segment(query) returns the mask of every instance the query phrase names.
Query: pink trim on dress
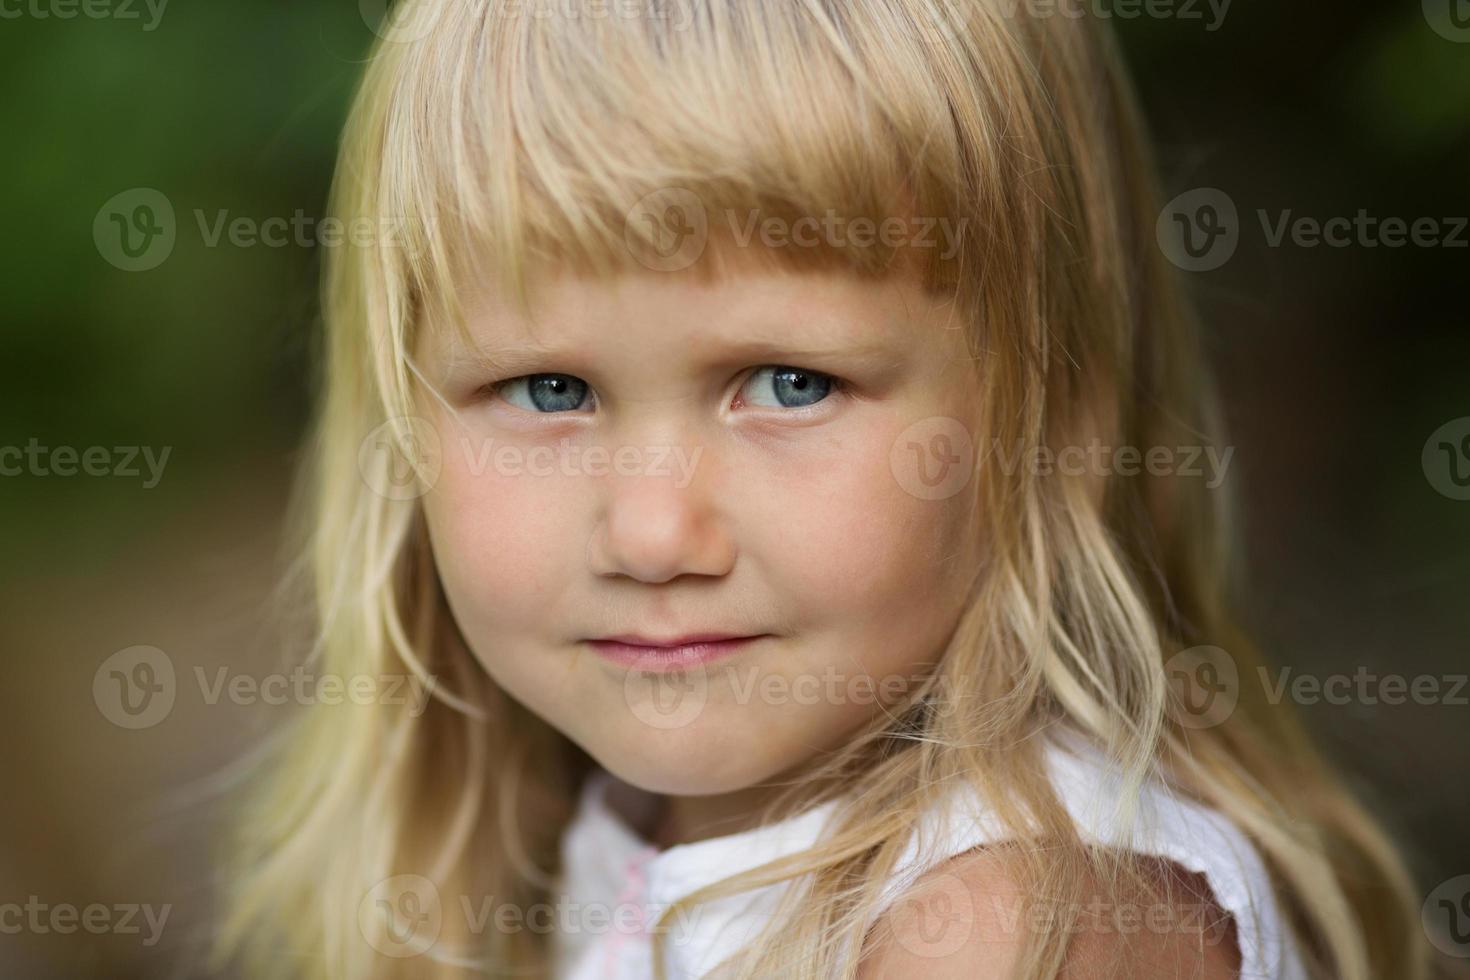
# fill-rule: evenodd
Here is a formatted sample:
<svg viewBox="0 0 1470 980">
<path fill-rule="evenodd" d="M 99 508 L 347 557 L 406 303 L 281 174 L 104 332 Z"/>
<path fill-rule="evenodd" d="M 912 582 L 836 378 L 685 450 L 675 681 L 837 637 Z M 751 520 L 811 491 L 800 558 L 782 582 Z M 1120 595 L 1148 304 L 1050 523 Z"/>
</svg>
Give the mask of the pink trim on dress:
<svg viewBox="0 0 1470 980">
<path fill-rule="evenodd" d="M 659 851 L 655 845 L 645 845 L 627 863 L 625 873 L 625 884 L 610 913 L 616 918 L 618 907 L 625 903 L 632 902 L 642 894 L 646 883 L 644 872 L 645 864 Z M 609 977 L 618 977 L 616 954 L 630 934 L 615 928 L 606 949 L 604 974 Z M 637 935 L 647 935 L 647 927 L 644 916 L 643 904 L 634 904 L 637 924 Z"/>
</svg>

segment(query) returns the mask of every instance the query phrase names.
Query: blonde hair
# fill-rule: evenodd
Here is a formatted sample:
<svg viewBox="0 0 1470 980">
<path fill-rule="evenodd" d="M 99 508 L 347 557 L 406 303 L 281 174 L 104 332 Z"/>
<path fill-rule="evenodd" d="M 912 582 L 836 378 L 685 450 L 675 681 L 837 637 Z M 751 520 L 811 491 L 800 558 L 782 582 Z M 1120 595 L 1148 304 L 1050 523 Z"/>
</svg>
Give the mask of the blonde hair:
<svg viewBox="0 0 1470 980">
<path fill-rule="evenodd" d="M 452 895 L 485 894 L 526 907 L 551 895 L 560 840 L 590 759 L 494 686 L 465 648 L 441 595 L 417 500 L 371 491 L 384 460 L 358 451 L 376 428 L 402 439 L 427 394 L 412 364 L 416 340 L 432 325 L 459 324 L 456 283 L 474 255 L 506 295 L 525 300 L 532 276 L 557 264 L 608 275 L 638 269 L 643 230 L 628 214 L 673 188 L 715 213 L 941 217 L 967 232 L 957 254 L 911 253 L 928 288 L 949 292 L 984 381 L 973 431 L 1007 447 L 1208 445 L 1220 435 L 1190 311 L 1152 235 L 1158 206 L 1141 122 L 1110 34 L 1091 18 L 1017 16 L 1005 0 L 699 0 L 580 6 L 543 17 L 510 0 L 407 0 L 373 53 L 340 150 L 332 212 L 394 231 L 331 251 L 325 280 L 326 382 L 302 482 L 300 526 L 316 627 L 311 660 L 334 675 L 410 673 L 436 682 L 435 698 L 421 716 L 391 705 L 305 710 L 241 814 L 216 952 L 257 976 L 412 977 L 548 972 L 546 937 L 524 929 L 472 936 L 449 918 L 432 954 L 401 960 L 376 954 L 357 907 L 380 880 L 411 871 Z M 810 851 L 697 892 L 679 906 L 800 876 L 810 887 L 787 890 L 777 928 L 728 966 L 734 976 L 831 977 L 853 967 L 878 893 L 918 816 L 960 780 L 980 788 L 1012 831 L 1027 893 L 1067 899 L 1093 878 L 1120 883 L 1136 869 L 1127 858 L 1084 846 L 1041 768 L 1037 735 L 1054 726 L 1080 733 L 1110 754 L 1133 790 L 1153 775 L 1230 817 L 1261 850 L 1287 918 L 1317 977 L 1427 977 L 1429 955 L 1411 882 L 1390 841 L 1336 781 L 1288 712 L 1243 684 L 1234 715 L 1214 727 L 1186 727 L 1171 710 L 1166 661 L 1178 651 L 1205 644 L 1226 648 L 1245 675 L 1260 661 L 1225 609 L 1222 491 L 1182 477 L 1071 477 L 981 463 L 972 484 L 986 539 L 970 601 L 927 684 L 771 805 L 770 820 L 812 805 L 819 784 L 856 788 L 835 832 Z M 897 249 L 831 241 L 761 256 L 782 266 L 890 275 Z M 1050 929 L 1027 939 L 1025 976 L 1055 976 L 1069 937 Z"/>
</svg>

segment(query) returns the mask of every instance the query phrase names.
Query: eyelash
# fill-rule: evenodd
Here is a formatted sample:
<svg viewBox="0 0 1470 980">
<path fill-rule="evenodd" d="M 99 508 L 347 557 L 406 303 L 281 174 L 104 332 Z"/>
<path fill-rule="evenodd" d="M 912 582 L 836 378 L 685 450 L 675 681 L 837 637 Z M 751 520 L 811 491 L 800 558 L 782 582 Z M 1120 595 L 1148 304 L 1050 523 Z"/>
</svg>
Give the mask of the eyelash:
<svg viewBox="0 0 1470 980">
<path fill-rule="evenodd" d="M 848 393 L 849 385 L 845 379 L 828 373 L 788 364 L 763 364 L 755 367 L 741 382 L 735 393 L 736 397 L 761 372 L 768 369 L 789 371 L 827 380 L 828 392 L 825 397 L 809 405 L 782 408 L 780 413 L 788 415 L 804 415 L 838 396 Z M 583 379 L 557 372 L 537 372 L 485 384 L 478 391 L 483 395 L 506 400 L 502 394 L 503 390 L 514 383 L 540 377 L 558 377 L 573 378 L 586 386 L 595 406 L 596 402 L 595 392 Z M 577 414 L 576 410 L 553 412 L 532 411 L 511 405 L 525 414 L 548 416 Z M 759 408 L 769 408 L 773 406 L 755 406 Z"/>
</svg>

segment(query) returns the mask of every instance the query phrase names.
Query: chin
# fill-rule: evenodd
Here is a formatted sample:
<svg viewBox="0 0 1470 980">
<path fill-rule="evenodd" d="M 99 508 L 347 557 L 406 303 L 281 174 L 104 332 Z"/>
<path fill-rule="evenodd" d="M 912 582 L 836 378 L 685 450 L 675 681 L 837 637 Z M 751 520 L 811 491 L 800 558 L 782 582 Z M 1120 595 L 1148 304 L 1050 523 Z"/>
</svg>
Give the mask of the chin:
<svg viewBox="0 0 1470 980">
<path fill-rule="evenodd" d="M 679 796 L 708 796 L 740 791 L 779 773 L 798 760 L 769 759 L 749 749 L 750 744 L 759 744 L 759 733 L 752 733 L 749 740 L 732 740 L 726 735 L 703 739 L 691 728 L 636 733 L 629 741 L 605 739 L 599 744 L 587 747 L 590 754 L 608 771 L 623 781 L 647 792 Z"/>
</svg>

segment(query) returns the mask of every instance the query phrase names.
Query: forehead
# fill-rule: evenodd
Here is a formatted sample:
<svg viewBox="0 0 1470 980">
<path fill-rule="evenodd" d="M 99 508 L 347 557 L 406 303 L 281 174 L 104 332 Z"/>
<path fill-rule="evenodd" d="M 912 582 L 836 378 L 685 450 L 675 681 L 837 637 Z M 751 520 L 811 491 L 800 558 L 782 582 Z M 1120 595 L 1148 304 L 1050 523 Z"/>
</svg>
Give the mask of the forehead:
<svg viewBox="0 0 1470 980">
<path fill-rule="evenodd" d="M 533 279 L 527 310 L 502 297 L 486 281 L 469 280 L 462 288 L 463 330 L 435 330 L 429 348 L 441 358 L 464 359 L 514 357 L 517 352 L 570 351 L 641 356 L 722 351 L 781 349 L 806 350 L 901 351 L 934 334 L 958 334 L 959 316 L 951 295 L 926 291 L 916 273 L 905 269 L 878 279 L 835 270 L 793 271 L 750 261 L 724 265 L 717 275 L 646 270 L 603 277 L 561 271 Z"/>
</svg>

